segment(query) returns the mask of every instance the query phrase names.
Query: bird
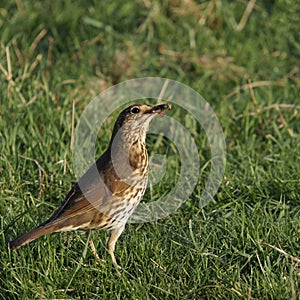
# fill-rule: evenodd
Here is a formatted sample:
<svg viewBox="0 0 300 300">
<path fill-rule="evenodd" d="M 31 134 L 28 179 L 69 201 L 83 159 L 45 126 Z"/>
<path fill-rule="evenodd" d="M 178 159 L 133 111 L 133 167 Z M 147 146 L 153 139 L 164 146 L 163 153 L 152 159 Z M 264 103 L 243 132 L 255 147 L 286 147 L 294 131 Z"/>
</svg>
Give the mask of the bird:
<svg viewBox="0 0 300 300">
<path fill-rule="evenodd" d="M 35 228 L 8 243 L 10 249 L 16 249 L 33 241 L 42 236 L 57 232 L 77 230 L 107 230 L 110 234 L 107 244 L 108 251 L 114 264 L 118 265 L 114 252 L 117 241 L 124 229 L 127 221 L 141 200 L 146 190 L 148 178 L 148 156 L 146 146 L 146 134 L 153 119 L 157 114 L 163 116 L 165 110 L 169 110 L 173 107 L 169 103 L 153 105 L 145 104 L 135 104 L 128 107 L 120 113 L 114 125 L 110 141 L 106 150 L 86 172 L 73 186 L 58 209 L 54 212 L 50 218 Z"/>
</svg>

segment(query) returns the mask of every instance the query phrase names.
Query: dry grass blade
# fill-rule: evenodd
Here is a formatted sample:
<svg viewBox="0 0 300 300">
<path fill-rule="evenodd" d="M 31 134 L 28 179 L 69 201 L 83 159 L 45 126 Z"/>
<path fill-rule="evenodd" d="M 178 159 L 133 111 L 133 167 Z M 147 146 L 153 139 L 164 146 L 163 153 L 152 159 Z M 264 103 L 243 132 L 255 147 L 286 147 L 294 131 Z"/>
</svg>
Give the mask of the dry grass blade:
<svg viewBox="0 0 300 300">
<path fill-rule="evenodd" d="M 296 257 L 289 254 L 283 250 L 277 247 L 267 243 L 263 242 L 261 244 L 269 247 L 279 252 L 285 256 L 289 258 L 293 261 L 299 263 L 300 263 L 300 259 Z"/>
<path fill-rule="evenodd" d="M 231 97 L 238 93 L 242 90 L 252 89 L 257 87 L 270 86 L 284 86 L 287 84 L 282 80 L 280 80 L 275 82 L 273 81 L 262 81 L 252 82 L 238 87 L 234 89 L 231 93 L 227 94 L 224 98 L 224 100 L 226 100 Z"/>
<path fill-rule="evenodd" d="M 285 103 L 287 104 L 281 103 L 276 103 L 263 107 L 259 107 L 255 112 L 251 112 L 247 114 L 240 114 L 235 117 L 238 119 L 240 119 L 246 116 L 255 116 L 265 111 L 272 110 L 270 109 L 274 109 L 278 111 L 279 111 L 282 109 L 296 109 L 296 110 L 300 109 L 300 105 L 291 104 Z"/>
<path fill-rule="evenodd" d="M 47 33 L 47 30 L 46 29 L 42 29 L 41 31 L 36 37 L 32 43 L 29 49 L 28 56 L 31 57 L 36 48 L 38 44 L 44 37 Z"/>
<path fill-rule="evenodd" d="M 156 266 L 159 267 L 162 271 L 166 272 L 166 268 L 162 266 L 151 258 L 150 257 L 150 261 Z"/>
<path fill-rule="evenodd" d="M 32 161 L 37 165 L 39 174 L 39 192 L 38 199 L 41 199 L 43 195 L 43 187 L 44 175 L 47 175 L 46 171 L 42 168 L 40 164 L 36 159 L 28 157 L 21 155 L 18 156 L 25 159 Z M 46 176 L 46 180 L 47 182 L 47 178 Z"/>
<path fill-rule="evenodd" d="M 245 26 L 250 15 L 255 5 L 256 0 L 250 0 L 248 3 L 243 15 L 238 25 L 237 26 L 236 30 L 238 31 L 242 31 Z"/>
<path fill-rule="evenodd" d="M 75 129 L 75 106 L 76 102 L 77 101 L 73 100 L 72 107 L 72 112 L 71 129 L 71 135 L 70 146 L 70 150 L 74 149 L 73 148 L 74 141 Z"/>
</svg>

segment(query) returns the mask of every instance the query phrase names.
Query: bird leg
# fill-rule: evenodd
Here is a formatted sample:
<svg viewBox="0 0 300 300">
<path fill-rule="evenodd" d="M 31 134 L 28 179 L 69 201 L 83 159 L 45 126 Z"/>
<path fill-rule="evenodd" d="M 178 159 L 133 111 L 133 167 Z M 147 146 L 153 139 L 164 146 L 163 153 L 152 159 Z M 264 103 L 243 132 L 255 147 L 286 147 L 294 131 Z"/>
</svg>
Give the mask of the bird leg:
<svg viewBox="0 0 300 300">
<path fill-rule="evenodd" d="M 104 262 L 104 261 L 102 258 L 101 260 L 98 254 L 95 246 L 90 233 L 91 233 L 90 230 L 88 234 L 87 232 L 87 235 L 91 249 L 93 253 L 93 254 L 96 258 L 98 260 L 102 262 Z"/>
<path fill-rule="evenodd" d="M 115 248 L 116 243 L 119 237 L 123 231 L 125 227 L 125 223 L 124 225 L 118 228 L 111 231 L 111 234 L 108 241 L 107 245 L 109 254 L 111 255 L 112 261 L 115 265 L 116 266 L 118 266 L 116 259 L 114 254 Z"/>
</svg>

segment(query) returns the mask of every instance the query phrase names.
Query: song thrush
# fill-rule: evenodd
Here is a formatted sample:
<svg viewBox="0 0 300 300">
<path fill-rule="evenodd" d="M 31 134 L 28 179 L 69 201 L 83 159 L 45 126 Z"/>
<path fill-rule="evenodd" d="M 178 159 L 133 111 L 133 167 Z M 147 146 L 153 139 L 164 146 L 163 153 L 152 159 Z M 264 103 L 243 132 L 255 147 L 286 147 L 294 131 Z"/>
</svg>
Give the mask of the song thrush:
<svg viewBox="0 0 300 300">
<path fill-rule="evenodd" d="M 28 243 L 44 235 L 56 232 L 80 229 L 84 230 L 95 229 L 106 229 L 111 233 L 108 242 L 108 251 L 111 256 L 112 260 L 116 265 L 116 259 L 114 254 L 115 246 L 117 240 L 123 231 L 126 223 L 143 196 L 147 185 L 148 173 L 148 157 L 145 142 L 147 132 L 151 121 L 155 115 L 159 114 L 163 115 L 165 109 L 171 109 L 170 104 L 150 105 L 140 104 L 142 105 L 132 105 L 122 111 L 116 121 L 108 148 L 100 157 L 70 190 L 62 204 L 47 221 L 9 243 L 10 249 L 15 249 Z"/>
</svg>

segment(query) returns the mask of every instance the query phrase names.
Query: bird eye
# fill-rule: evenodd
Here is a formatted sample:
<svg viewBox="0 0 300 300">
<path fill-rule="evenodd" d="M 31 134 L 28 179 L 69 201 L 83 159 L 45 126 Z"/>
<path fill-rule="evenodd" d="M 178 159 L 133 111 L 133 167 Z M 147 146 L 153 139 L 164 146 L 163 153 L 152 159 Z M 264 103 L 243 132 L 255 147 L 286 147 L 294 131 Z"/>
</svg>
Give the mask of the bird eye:
<svg viewBox="0 0 300 300">
<path fill-rule="evenodd" d="M 131 109 L 131 113 L 136 114 L 140 112 L 140 109 L 138 107 L 134 107 Z"/>
</svg>

